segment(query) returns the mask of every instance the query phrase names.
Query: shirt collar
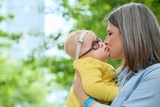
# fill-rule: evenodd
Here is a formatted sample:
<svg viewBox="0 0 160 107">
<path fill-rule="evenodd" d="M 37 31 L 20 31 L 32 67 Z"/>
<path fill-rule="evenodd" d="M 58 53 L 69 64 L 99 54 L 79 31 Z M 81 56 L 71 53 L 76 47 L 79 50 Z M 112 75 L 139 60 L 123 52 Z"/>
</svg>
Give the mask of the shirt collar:
<svg viewBox="0 0 160 107">
<path fill-rule="evenodd" d="M 124 70 L 118 73 L 117 74 L 118 83 L 117 86 L 122 86 L 129 81 L 132 76 L 137 76 L 137 74 L 138 73 L 142 72 L 143 70 L 142 66 L 138 66 L 136 70 L 137 70 L 137 72 L 137 73 L 131 71 L 128 70 L 128 67 L 125 67 Z"/>
</svg>

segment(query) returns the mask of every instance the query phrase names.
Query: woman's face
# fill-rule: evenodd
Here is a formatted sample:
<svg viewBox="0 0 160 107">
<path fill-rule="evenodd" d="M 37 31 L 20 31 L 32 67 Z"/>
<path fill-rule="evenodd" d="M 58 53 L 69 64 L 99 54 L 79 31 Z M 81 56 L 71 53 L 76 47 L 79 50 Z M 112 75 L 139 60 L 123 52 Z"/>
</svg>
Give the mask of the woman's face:
<svg viewBox="0 0 160 107">
<path fill-rule="evenodd" d="M 108 35 L 106 38 L 104 42 L 108 45 L 109 51 L 109 55 L 110 53 L 109 57 L 112 59 L 124 59 L 124 54 L 123 41 L 122 36 L 119 30 L 119 28 L 118 28 L 108 21 L 108 25 L 107 29 Z"/>
</svg>

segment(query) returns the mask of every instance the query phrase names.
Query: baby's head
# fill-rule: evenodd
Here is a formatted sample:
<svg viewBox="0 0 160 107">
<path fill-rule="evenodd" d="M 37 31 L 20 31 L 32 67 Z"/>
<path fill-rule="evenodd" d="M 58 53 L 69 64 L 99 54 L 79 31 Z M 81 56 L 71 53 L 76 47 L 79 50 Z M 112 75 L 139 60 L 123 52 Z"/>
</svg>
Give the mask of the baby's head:
<svg viewBox="0 0 160 107">
<path fill-rule="evenodd" d="M 76 50 L 78 42 L 78 39 L 83 31 L 79 31 L 81 30 L 73 32 L 72 32 L 69 34 L 67 39 L 64 45 L 64 49 L 67 54 L 73 59 L 75 59 L 76 54 Z"/>
<path fill-rule="evenodd" d="M 104 61 L 108 60 L 105 57 L 108 56 L 106 57 L 108 58 L 109 54 L 107 54 L 108 50 L 108 49 L 105 44 L 101 42 L 100 38 L 96 36 L 96 34 L 92 31 L 86 30 L 82 30 L 80 31 L 76 31 L 69 34 L 68 38 L 65 43 L 64 48 L 66 52 L 69 56 L 75 60 L 75 59 L 87 57 L 93 57 L 100 60 Z M 105 49 L 107 49 L 107 52 L 104 53 Z M 105 56 L 104 58 L 103 56 L 104 56 Z"/>
</svg>

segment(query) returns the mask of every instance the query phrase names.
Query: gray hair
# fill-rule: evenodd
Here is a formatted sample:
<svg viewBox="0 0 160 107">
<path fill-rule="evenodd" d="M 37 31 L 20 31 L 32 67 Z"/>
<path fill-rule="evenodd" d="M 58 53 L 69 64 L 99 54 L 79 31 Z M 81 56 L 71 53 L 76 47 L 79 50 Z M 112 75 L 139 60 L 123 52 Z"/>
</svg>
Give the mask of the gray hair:
<svg viewBox="0 0 160 107">
<path fill-rule="evenodd" d="M 114 25 L 119 28 L 121 34 L 122 34 L 124 49 L 125 58 L 123 68 L 127 66 L 128 66 L 129 70 L 136 72 L 136 70 L 139 65 L 143 67 L 144 68 L 146 68 L 151 65 L 160 62 L 160 29 L 156 18 L 152 11 L 146 6 L 143 4 L 139 3 L 135 3 L 131 2 L 133 3 L 126 4 L 112 11 L 105 19 L 106 21 L 106 19 L 112 23 Z"/>
</svg>

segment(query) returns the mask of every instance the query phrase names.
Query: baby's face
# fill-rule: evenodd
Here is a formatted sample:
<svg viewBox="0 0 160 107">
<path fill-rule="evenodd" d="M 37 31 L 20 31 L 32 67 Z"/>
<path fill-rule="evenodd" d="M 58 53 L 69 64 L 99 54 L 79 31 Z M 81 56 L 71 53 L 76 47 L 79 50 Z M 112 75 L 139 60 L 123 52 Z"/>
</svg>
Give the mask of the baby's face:
<svg viewBox="0 0 160 107">
<path fill-rule="evenodd" d="M 80 57 L 91 57 L 95 58 L 104 62 L 106 62 L 109 56 L 109 53 L 107 45 L 104 44 L 98 36 L 96 36 L 94 32 L 90 31 L 85 35 L 84 40 L 84 41 L 81 48 L 81 53 Z"/>
</svg>

